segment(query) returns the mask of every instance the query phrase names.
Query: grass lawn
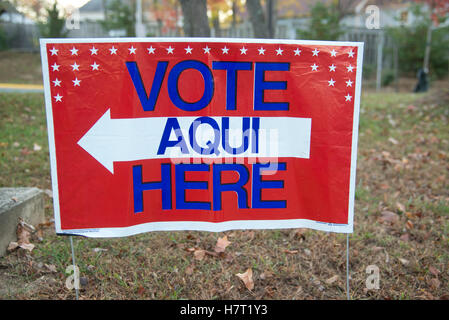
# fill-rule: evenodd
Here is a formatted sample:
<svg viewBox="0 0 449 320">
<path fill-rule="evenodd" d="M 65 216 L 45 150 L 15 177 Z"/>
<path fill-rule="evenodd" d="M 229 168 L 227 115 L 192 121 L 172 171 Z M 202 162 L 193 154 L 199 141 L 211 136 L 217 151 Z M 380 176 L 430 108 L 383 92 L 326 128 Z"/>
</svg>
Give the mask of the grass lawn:
<svg viewBox="0 0 449 320">
<path fill-rule="evenodd" d="M 41 58 L 39 53 L 14 52 L 12 51 L 0 51 L 0 83 L 27 84 L 42 84 Z"/>
<path fill-rule="evenodd" d="M 434 89 L 428 94 L 364 93 L 362 99 L 358 160 L 355 219 L 355 231 L 350 237 L 350 254 L 351 298 L 356 299 L 434 299 L 449 298 L 449 90 Z M 283 230 L 231 231 L 220 233 L 194 232 L 153 232 L 125 238 L 103 239 L 75 238 L 76 256 L 83 280 L 81 299 L 345 299 L 345 257 L 346 235 L 309 230 Z M 45 116 L 42 94 L 0 94 L 0 187 L 34 186 L 44 189 L 51 189 Z M 45 210 L 50 223 L 42 227 L 43 235 L 41 240 L 34 238 L 35 249 L 30 253 L 15 251 L 0 259 L 0 299 L 65 299 L 74 297 L 74 292 L 65 287 L 67 276 L 65 270 L 71 263 L 69 238 L 54 235 L 51 199 L 47 196 Z M 371 291 L 366 288 L 367 268 L 375 264 L 380 270 L 380 289 Z M 245 272 L 249 267 L 253 270 L 254 289 L 250 292 L 235 274 Z M 232 242 L 222 254 L 214 254 L 214 247 L 218 238 L 225 235 Z M 387 210 L 398 221 L 391 223 L 385 220 Z M 200 249 L 207 251 L 204 257 L 193 254 Z"/>
</svg>

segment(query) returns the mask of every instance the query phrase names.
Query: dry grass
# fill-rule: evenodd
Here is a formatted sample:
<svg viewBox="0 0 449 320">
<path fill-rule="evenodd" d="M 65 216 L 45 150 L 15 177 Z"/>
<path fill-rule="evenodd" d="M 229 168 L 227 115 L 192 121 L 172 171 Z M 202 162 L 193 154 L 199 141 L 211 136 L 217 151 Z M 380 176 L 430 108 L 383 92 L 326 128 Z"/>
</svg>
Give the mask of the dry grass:
<svg viewBox="0 0 449 320">
<path fill-rule="evenodd" d="M 430 94 L 423 95 L 384 93 L 363 95 L 360 130 L 355 217 L 355 231 L 350 237 L 351 298 L 356 299 L 448 299 L 449 261 L 449 132 L 448 128 L 449 104 L 446 90 L 435 89 Z M 188 232 L 156 232 L 118 239 L 75 239 L 76 254 L 83 279 L 81 299 L 345 299 L 345 262 L 346 236 L 309 230 L 290 230 L 229 231 L 224 233 Z M 38 94 L 29 99 L 19 95 L 1 95 L 0 100 L 0 152 L 2 159 L 0 163 L 0 186 L 34 185 L 44 189 L 50 188 L 50 183 L 42 97 Z M 65 268 L 71 264 L 69 238 L 56 236 L 51 225 L 43 228 L 43 241 L 35 240 L 36 247 L 31 254 L 17 251 L 0 259 L 0 298 L 37 299 L 59 299 L 74 298 L 74 292 L 65 288 Z M 365 269 L 370 265 L 377 265 L 380 271 L 380 290 L 367 290 L 365 282 L 368 275 Z M 254 289 L 250 292 L 235 274 L 245 272 L 249 267 L 253 270 Z M 221 255 L 213 253 L 216 240 L 224 235 L 232 242 Z M 384 211 L 391 211 L 398 220 L 393 223 L 381 220 Z M 194 249 L 201 249 L 209 251 L 202 260 L 195 259 Z M 50 220 L 52 213 L 52 203 L 47 199 L 47 214 Z M 32 151 L 33 142 L 44 147 L 39 151 Z M 18 108 L 22 102 L 30 111 Z M 56 273 L 44 264 L 56 266 Z M 14 147 L 14 142 L 20 142 L 20 147 Z"/>
</svg>

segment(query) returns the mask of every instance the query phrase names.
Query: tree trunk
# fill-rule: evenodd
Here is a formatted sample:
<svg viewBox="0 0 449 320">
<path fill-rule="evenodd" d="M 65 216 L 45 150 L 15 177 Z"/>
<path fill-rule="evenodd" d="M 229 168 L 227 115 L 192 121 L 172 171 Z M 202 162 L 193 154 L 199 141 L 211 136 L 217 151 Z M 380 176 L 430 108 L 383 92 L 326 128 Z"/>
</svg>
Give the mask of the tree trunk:
<svg viewBox="0 0 449 320">
<path fill-rule="evenodd" d="M 247 8 L 253 28 L 254 32 L 254 38 L 268 38 L 268 30 L 265 17 L 260 0 L 246 0 L 246 4 Z"/>
<path fill-rule="evenodd" d="M 186 36 L 193 37 L 210 37 L 210 30 L 209 23 L 207 15 L 207 7 L 206 0 L 179 0 L 181 5 L 184 19 L 184 32 Z"/>
</svg>

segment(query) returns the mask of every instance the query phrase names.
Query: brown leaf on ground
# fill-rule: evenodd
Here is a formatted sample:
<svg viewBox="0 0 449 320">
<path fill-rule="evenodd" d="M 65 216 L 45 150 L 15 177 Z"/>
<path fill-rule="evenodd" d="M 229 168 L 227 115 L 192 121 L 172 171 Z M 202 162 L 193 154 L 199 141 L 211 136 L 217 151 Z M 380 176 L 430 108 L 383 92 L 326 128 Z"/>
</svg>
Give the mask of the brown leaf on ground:
<svg viewBox="0 0 449 320">
<path fill-rule="evenodd" d="M 414 225 L 409 219 L 406 223 L 406 227 L 409 231 L 410 230 L 414 228 Z"/>
<path fill-rule="evenodd" d="M 434 278 L 430 280 L 429 283 L 430 287 L 435 290 L 439 288 L 440 286 L 440 281 L 436 278 Z"/>
<path fill-rule="evenodd" d="M 435 277 L 439 277 L 438 276 L 440 273 L 440 271 L 434 267 L 433 266 L 429 266 L 429 272 L 433 274 Z"/>
<path fill-rule="evenodd" d="M 139 286 L 138 291 L 137 289 L 137 293 L 141 296 L 143 296 L 145 292 L 145 290 L 143 286 Z"/>
<path fill-rule="evenodd" d="M 285 253 L 290 254 L 296 254 L 300 251 L 298 250 L 289 250 L 288 249 L 284 250 Z"/>
<path fill-rule="evenodd" d="M 406 233 L 400 236 L 400 240 L 404 241 L 406 242 L 410 240 L 410 237 L 408 233 Z"/>
<path fill-rule="evenodd" d="M 186 275 L 192 275 L 194 271 L 194 267 L 193 265 L 189 265 L 185 270 Z"/>
<path fill-rule="evenodd" d="M 206 252 L 207 251 L 200 249 L 198 249 L 194 251 L 194 258 L 199 261 L 203 260 L 205 256 Z"/>
<path fill-rule="evenodd" d="M 237 273 L 236 276 L 240 278 L 243 282 L 248 290 L 252 291 L 254 287 L 253 275 L 252 270 L 251 268 L 248 268 L 245 273 Z"/>
<path fill-rule="evenodd" d="M 19 221 L 16 232 L 17 238 L 17 242 L 11 242 L 8 246 L 8 251 L 12 251 L 18 248 L 21 248 L 27 250 L 31 252 L 34 248 L 35 247 L 34 245 L 30 243 L 30 240 L 31 232 L 35 231 L 34 227 L 28 224 L 21 219 L 19 219 Z"/>
<path fill-rule="evenodd" d="M 330 278 L 325 281 L 326 284 L 332 284 L 338 280 L 339 278 L 339 276 L 338 275 L 334 275 L 334 276 Z"/>
<path fill-rule="evenodd" d="M 8 251 L 12 251 L 19 247 L 19 244 L 16 242 L 10 242 L 7 249 Z"/>
<path fill-rule="evenodd" d="M 57 269 L 55 265 L 51 264 L 50 265 L 48 264 L 44 264 L 45 267 L 51 272 L 56 273 L 57 271 Z"/>
<path fill-rule="evenodd" d="M 398 211 L 403 212 L 405 212 L 405 206 L 399 202 L 396 202 L 396 209 L 397 207 Z"/>
<path fill-rule="evenodd" d="M 382 211 L 381 213 L 380 222 L 384 223 L 388 223 L 393 224 L 399 221 L 399 215 L 393 212 L 389 211 Z"/>
<path fill-rule="evenodd" d="M 260 279 L 264 280 L 269 278 L 273 277 L 273 273 L 270 271 L 264 271 L 264 272 L 260 274 Z"/>
<path fill-rule="evenodd" d="M 218 253 L 223 252 L 224 252 L 226 248 L 232 242 L 228 241 L 227 236 L 225 236 L 221 238 L 218 238 L 216 245 L 214 249 L 214 251 Z"/>
</svg>

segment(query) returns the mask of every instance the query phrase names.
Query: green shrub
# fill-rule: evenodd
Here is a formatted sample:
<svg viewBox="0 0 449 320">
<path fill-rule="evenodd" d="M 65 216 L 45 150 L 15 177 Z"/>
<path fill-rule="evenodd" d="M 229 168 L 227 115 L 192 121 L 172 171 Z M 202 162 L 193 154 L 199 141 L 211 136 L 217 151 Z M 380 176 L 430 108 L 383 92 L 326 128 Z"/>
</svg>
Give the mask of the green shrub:
<svg viewBox="0 0 449 320">
<path fill-rule="evenodd" d="M 398 59 L 400 72 L 414 77 L 419 69 L 423 67 L 428 26 L 431 22 L 422 6 L 414 5 L 411 10 L 417 19 L 411 26 L 402 26 L 388 29 L 387 31 L 392 37 L 399 49 Z M 430 62 L 429 66 L 430 74 L 440 78 L 448 74 L 449 52 L 449 25 L 448 27 L 438 28 L 433 30 L 432 35 Z"/>
<path fill-rule="evenodd" d="M 340 15 L 335 5 L 335 4 L 326 5 L 318 1 L 311 9 L 311 18 L 310 23 L 307 30 L 297 30 L 297 36 L 299 39 L 322 40 L 337 40 L 339 36 L 343 33 L 340 26 Z"/>
</svg>

